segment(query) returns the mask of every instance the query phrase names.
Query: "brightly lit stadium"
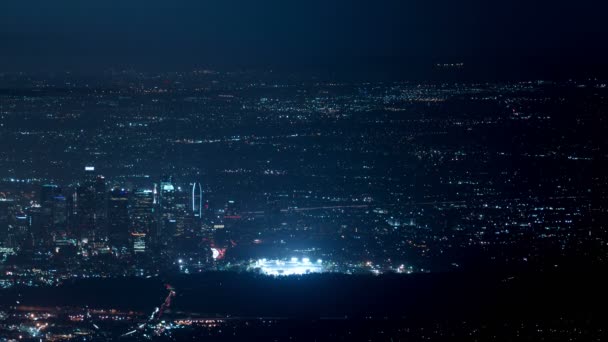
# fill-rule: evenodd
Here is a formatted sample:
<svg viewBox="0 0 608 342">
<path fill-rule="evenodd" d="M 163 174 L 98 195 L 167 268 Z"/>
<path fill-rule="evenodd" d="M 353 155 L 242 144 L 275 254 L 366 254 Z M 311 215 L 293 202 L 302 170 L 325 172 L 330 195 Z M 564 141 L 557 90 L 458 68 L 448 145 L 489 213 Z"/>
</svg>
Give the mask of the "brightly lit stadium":
<svg viewBox="0 0 608 342">
<path fill-rule="evenodd" d="M 302 258 L 300 259 L 295 257 L 288 260 L 275 260 L 259 259 L 251 264 L 250 268 L 261 271 L 263 274 L 277 276 L 299 275 L 313 273 L 320 273 L 324 272 L 324 268 L 322 260 L 311 261 L 309 258 Z"/>
</svg>

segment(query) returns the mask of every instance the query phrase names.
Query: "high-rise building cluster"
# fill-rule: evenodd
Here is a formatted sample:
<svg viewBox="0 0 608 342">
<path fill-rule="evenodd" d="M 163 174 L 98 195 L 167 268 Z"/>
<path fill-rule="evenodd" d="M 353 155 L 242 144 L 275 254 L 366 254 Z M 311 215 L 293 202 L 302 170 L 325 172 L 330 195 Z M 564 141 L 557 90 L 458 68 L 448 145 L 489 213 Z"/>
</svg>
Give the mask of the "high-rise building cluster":
<svg viewBox="0 0 608 342">
<path fill-rule="evenodd" d="M 198 235 L 202 231 L 204 216 L 203 190 L 200 182 L 187 183 L 183 186 L 177 184 L 172 177 L 165 177 L 158 183 L 153 183 L 148 187 L 135 187 L 131 189 L 115 186 L 109 186 L 104 176 L 93 166 L 86 166 L 80 182 L 74 186 L 65 188 L 55 184 L 42 184 L 36 193 L 37 198 L 32 198 L 27 206 L 19 205 L 14 199 L 3 197 L 0 201 L 0 244 L 6 248 L 26 249 L 40 247 L 77 247 L 87 253 L 99 254 L 103 253 L 132 254 L 144 253 L 154 249 L 170 248 L 175 241 L 182 237 Z"/>
</svg>

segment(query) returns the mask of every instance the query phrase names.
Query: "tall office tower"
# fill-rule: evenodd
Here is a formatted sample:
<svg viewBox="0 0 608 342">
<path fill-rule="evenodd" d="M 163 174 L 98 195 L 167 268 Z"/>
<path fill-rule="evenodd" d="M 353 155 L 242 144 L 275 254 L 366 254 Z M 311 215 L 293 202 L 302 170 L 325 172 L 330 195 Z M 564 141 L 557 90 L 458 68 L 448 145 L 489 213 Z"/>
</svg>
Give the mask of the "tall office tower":
<svg viewBox="0 0 608 342">
<path fill-rule="evenodd" d="M 49 213 L 52 211 L 52 207 L 53 199 L 57 196 L 61 196 L 61 189 L 59 186 L 52 184 L 46 184 L 41 187 L 40 191 L 39 202 L 44 211 L 48 211 Z"/>
<path fill-rule="evenodd" d="M 159 238 L 162 243 L 165 244 L 175 235 L 177 218 L 176 197 L 176 189 L 171 182 L 171 178 L 160 183 L 159 196 L 159 230 Z"/>
<path fill-rule="evenodd" d="M 17 210 L 14 215 L 14 219 L 13 220 L 14 224 L 12 228 L 9 232 L 9 243 L 11 247 L 18 248 L 23 248 L 27 246 L 31 246 L 31 240 L 29 232 L 29 218 L 27 214 L 21 210 Z"/>
<path fill-rule="evenodd" d="M 136 254 L 145 253 L 146 251 L 147 245 L 146 240 L 147 242 L 147 234 L 144 233 L 132 232 L 131 235 L 133 249 L 133 253 Z"/>
<path fill-rule="evenodd" d="M 76 237 L 75 233 L 77 232 L 78 221 L 77 208 L 77 189 L 68 189 L 66 192 L 67 222 L 68 232 L 72 237 Z"/>
<path fill-rule="evenodd" d="M 95 197 L 95 216 L 99 226 L 104 228 L 107 217 L 107 195 L 105 177 L 101 175 L 97 175 L 95 179 L 94 185 Z"/>
<path fill-rule="evenodd" d="M 55 231 L 66 231 L 67 227 L 67 222 L 68 208 L 67 199 L 63 195 L 59 195 L 54 197 L 53 202 L 53 227 Z"/>
<path fill-rule="evenodd" d="M 97 177 L 97 173 L 94 166 L 85 166 L 84 171 L 83 183 L 94 183 Z"/>
<path fill-rule="evenodd" d="M 95 210 L 95 196 L 93 191 L 90 186 L 82 185 L 77 188 L 77 201 L 76 199 L 77 206 L 76 210 L 77 216 L 77 225 L 76 229 L 78 238 L 85 240 L 94 241 L 96 229 Z"/>
<path fill-rule="evenodd" d="M 187 189 L 183 189 L 178 186 L 175 193 L 175 216 L 176 224 L 174 236 L 179 237 L 184 236 L 191 226 L 192 228 L 193 215 L 190 209 L 190 204 L 191 198 L 190 193 Z"/>
<path fill-rule="evenodd" d="M 36 232 L 39 239 L 47 239 L 54 227 L 53 223 L 54 209 L 54 198 L 61 195 L 61 189 L 56 185 L 50 184 L 46 184 L 41 186 L 39 193 L 39 197 L 38 202 L 40 206 L 39 216 L 37 217 L 38 221 L 37 223 L 40 224 Z"/>
<path fill-rule="evenodd" d="M 12 230 L 15 229 L 15 211 L 16 207 L 15 203 L 12 199 L 8 199 L 0 198 L 0 245 L 3 247 L 12 247 L 12 242 L 11 244 L 10 238 L 12 234 Z"/>
<path fill-rule="evenodd" d="M 49 184 L 41 186 L 39 203 L 41 207 L 41 217 L 40 217 L 43 230 L 46 232 L 45 236 L 59 231 L 65 232 L 67 228 L 67 219 L 68 211 L 66 198 L 62 194 L 62 190 L 57 185 Z"/>
<path fill-rule="evenodd" d="M 77 189 L 76 194 L 76 206 L 75 211 L 78 217 L 77 234 L 82 240 L 95 241 L 103 240 L 106 236 L 104 230 L 106 214 L 106 205 L 105 180 L 103 176 L 95 175 L 95 168 L 89 166 L 85 168 L 85 176 L 83 181 Z"/>
<path fill-rule="evenodd" d="M 192 210 L 194 217 L 199 219 L 203 217 L 203 205 L 204 207 L 203 198 L 203 191 L 200 183 L 193 183 L 192 186 Z"/>
<path fill-rule="evenodd" d="M 144 238 L 150 240 L 154 239 L 157 227 L 156 206 L 155 192 L 151 189 L 135 189 L 131 195 L 129 208 L 130 212 L 131 229 L 132 236 L 137 237 L 133 234 L 145 234 Z M 136 235 L 140 241 L 142 237 L 141 235 Z"/>
<path fill-rule="evenodd" d="M 32 243 L 35 246 L 40 246 L 49 241 L 45 239 L 44 218 L 42 211 L 42 207 L 36 203 L 27 208 L 28 224 L 29 225 L 28 229 L 31 237 Z"/>
<path fill-rule="evenodd" d="M 108 234 L 111 245 L 115 247 L 127 247 L 129 239 L 130 231 L 129 208 L 129 192 L 124 189 L 115 188 L 110 191 L 108 199 L 108 212 L 107 210 L 108 218 Z"/>
</svg>

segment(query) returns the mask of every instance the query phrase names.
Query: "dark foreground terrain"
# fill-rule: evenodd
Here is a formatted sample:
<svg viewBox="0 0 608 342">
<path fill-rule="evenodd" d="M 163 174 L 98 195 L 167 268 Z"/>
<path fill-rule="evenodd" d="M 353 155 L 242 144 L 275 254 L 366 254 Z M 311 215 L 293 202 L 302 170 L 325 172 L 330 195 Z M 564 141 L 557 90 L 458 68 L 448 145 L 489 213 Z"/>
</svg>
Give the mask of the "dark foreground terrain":
<svg viewBox="0 0 608 342">
<path fill-rule="evenodd" d="M 5 329 L 19 323 L 14 312 L 25 312 L 24 308 L 71 308 L 72 312 L 106 309 L 128 312 L 124 321 L 109 322 L 101 316 L 89 316 L 77 322 L 61 322 L 59 313 L 51 323 L 66 329 L 73 323 L 85 332 L 87 323 L 101 326 L 104 334 L 92 332 L 87 337 L 101 340 L 118 337 L 146 319 L 147 315 L 162 303 L 168 292 L 163 283 L 170 283 L 177 293 L 162 319 L 176 324 L 170 335 L 164 333 L 152 338 L 176 340 L 207 337 L 213 340 L 241 340 L 246 336 L 255 336 L 263 340 L 438 340 L 454 338 L 472 340 L 555 340 L 598 341 L 606 339 L 604 311 L 608 302 L 605 290 L 608 284 L 600 270 L 586 269 L 510 275 L 495 273 L 476 274 L 465 273 L 410 275 L 359 276 L 330 274 L 277 278 L 248 274 L 226 273 L 208 273 L 196 276 L 180 276 L 164 279 L 108 279 L 72 281 L 55 288 L 38 288 L 16 289 L 1 293 Z M 143 339 L 145 335 L 138 332 L 122 337 L 128 339 Z"/>
</svg>

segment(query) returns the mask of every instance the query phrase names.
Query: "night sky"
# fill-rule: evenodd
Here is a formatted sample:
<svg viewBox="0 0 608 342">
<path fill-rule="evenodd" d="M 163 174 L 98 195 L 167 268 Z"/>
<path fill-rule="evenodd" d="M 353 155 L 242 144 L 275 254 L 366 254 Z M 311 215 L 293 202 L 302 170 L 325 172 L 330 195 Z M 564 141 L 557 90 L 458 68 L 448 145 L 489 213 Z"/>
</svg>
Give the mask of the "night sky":
<svg viewBox="0 0 608 342">
<path fill-rule="evenodd" d="M 354 68 L 395 67 L 403 71 L 419 63 L 437 63 L 466 61 L 469 65 L 514 66 L 552 65 L 568 69 L 580 69 L 593 64 L 595 69 L 607 59 L 608 27 L 604 22 L 608 6 L 600 1 L 534 1 L 374 0 L 241 0 L 127 1 L 123 0 L 55 1 L 7 0 L 0 3 L 0 70 L 84 70 L 114 67 L 130 67 L 155 70 L 177 70 L 198 67 L 254 67 L 300 69 L 310 67 L 350 66 Z"/>
</svg>

